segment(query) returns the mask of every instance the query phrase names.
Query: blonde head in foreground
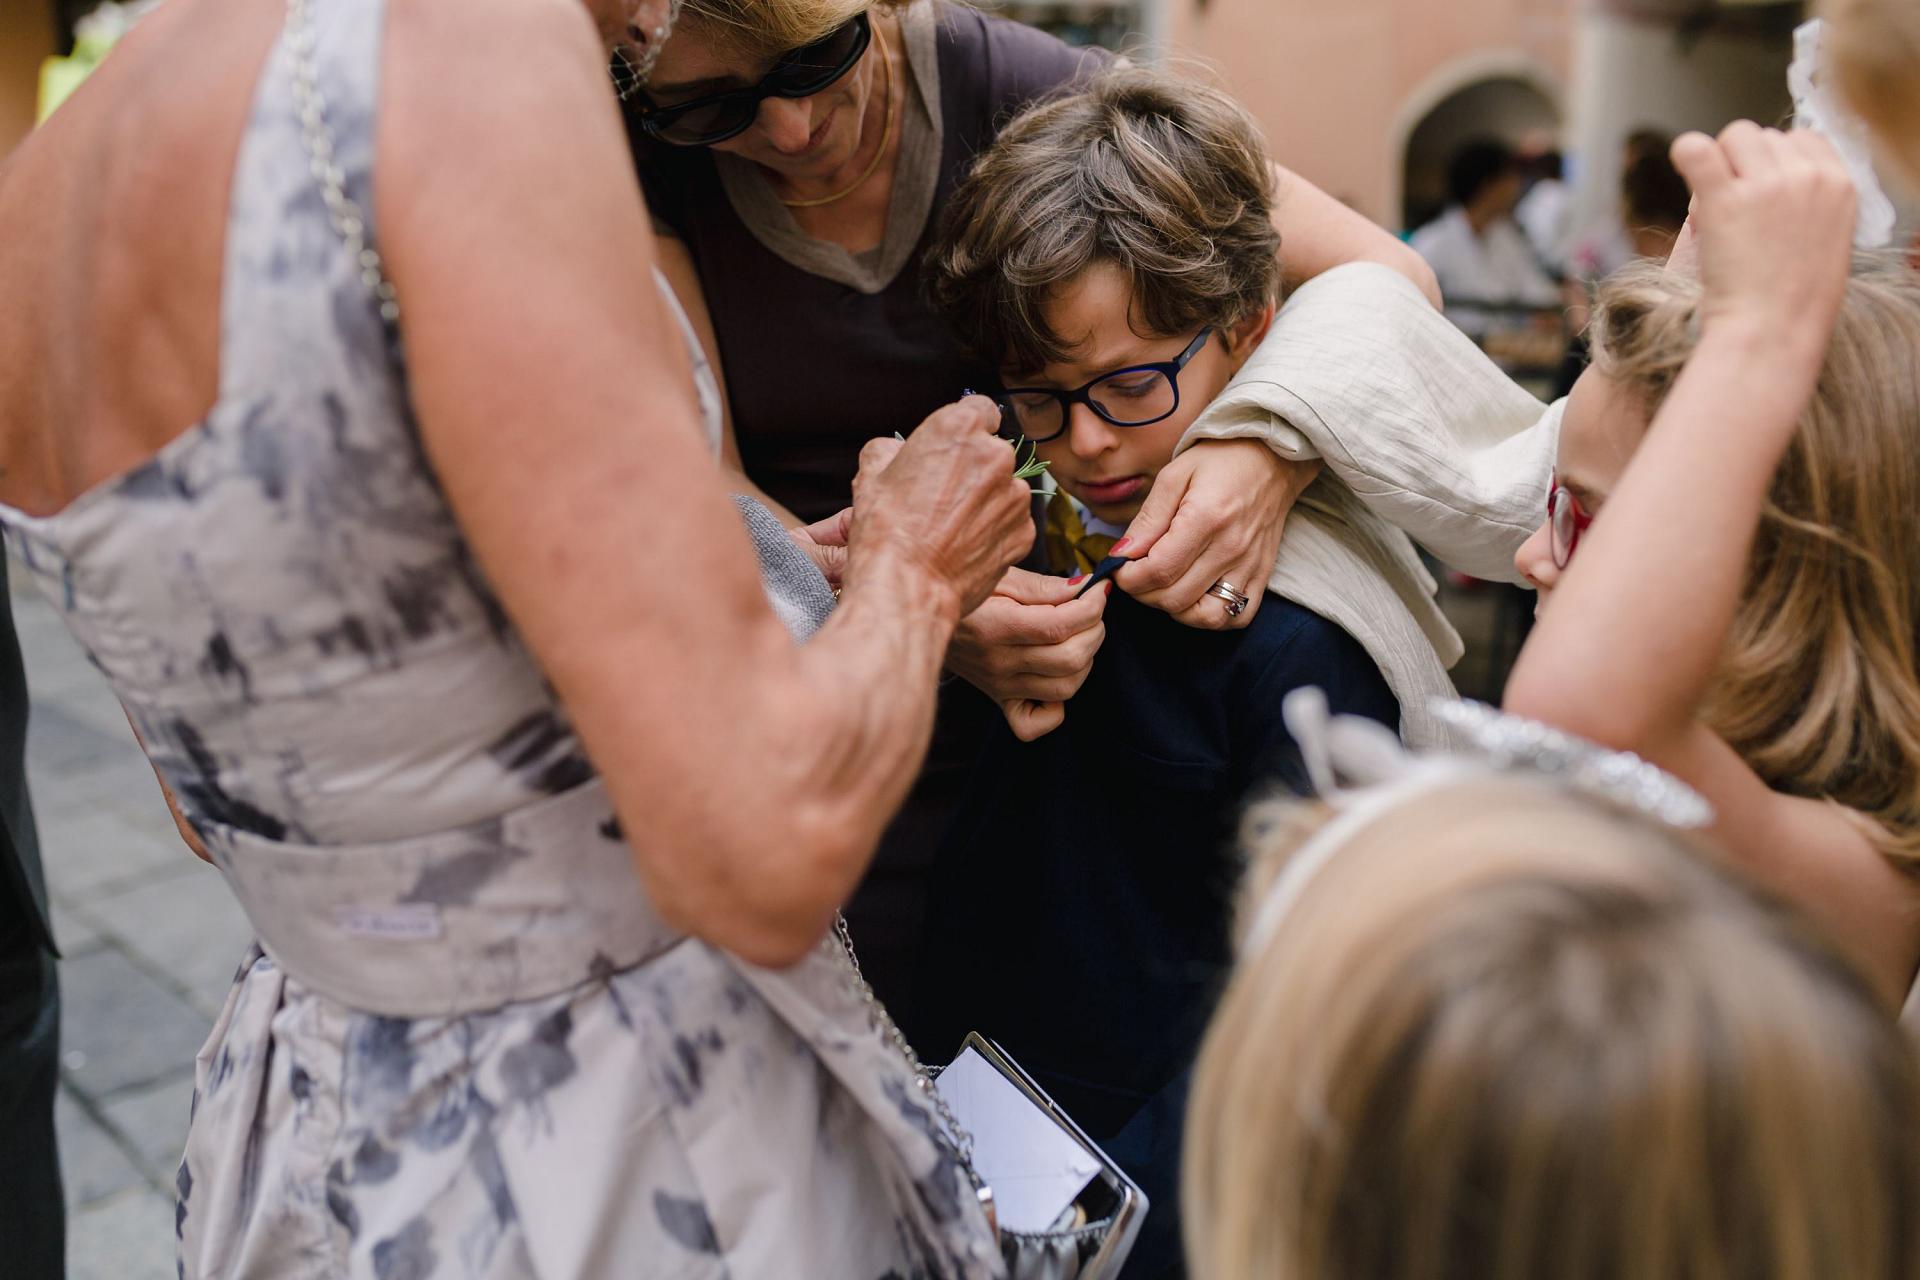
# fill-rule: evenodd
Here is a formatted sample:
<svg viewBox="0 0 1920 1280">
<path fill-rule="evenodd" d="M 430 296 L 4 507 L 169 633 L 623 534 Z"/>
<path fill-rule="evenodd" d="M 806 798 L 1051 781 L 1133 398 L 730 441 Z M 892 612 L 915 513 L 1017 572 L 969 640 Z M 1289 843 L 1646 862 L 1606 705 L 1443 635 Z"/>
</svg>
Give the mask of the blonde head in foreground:
<svg viewBox="0 0 1920 1280">
<path fill-rule="evenodd" d="M 1346 838 L 1257 953 L 1244 955 L 1202 1048 L 1190 1106 L 1183 1184 L 1191 1272 L 1208 1280 L 1872 1280 L 1920 1275 L 1920 1074 L 1908 1047 L 1863 980 L 1799 919 L 1732 881 L 1671 830 L 1529 779 L 1491 778 L 1447 784 L 1394 807 Z M 1289 804 L 1254 811 L 1245 920 L 1327 811 Z"/>
</svg>

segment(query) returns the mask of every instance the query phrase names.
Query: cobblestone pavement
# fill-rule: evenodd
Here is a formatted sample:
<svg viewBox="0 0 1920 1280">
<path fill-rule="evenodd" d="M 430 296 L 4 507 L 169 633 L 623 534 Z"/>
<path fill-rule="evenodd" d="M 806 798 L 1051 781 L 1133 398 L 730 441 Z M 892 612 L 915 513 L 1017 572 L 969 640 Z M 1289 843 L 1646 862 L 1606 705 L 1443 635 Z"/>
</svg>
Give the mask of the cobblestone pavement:
<svg viewBox="0 0 1920 1280">
<path fill-rule="evenodd" d="M 23 587 L 16 572 L 13 601 L 31 693 L 28 768 L 62 962 L 62 1083 L 56 1114 L 69 1214 L 70 1280 L 165 1280 L 174 1276 L 172 1187 L 187 1125 L 194 1057 L 213 1022 L 251 933 L 219 876 L 183 848 L 119 705 L 44 599 Z"/>
</svg>

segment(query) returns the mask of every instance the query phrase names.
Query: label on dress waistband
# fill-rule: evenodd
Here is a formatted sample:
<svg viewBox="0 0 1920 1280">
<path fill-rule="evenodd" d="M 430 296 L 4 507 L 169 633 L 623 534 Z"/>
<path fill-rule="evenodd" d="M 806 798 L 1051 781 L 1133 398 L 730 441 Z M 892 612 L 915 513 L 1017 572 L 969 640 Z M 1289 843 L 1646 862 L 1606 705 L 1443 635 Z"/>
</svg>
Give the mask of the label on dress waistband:
<svg viewBox="0 0 1920 1280">
<path fill-rule="evenodd" d="M 404 941 L 429 941 L 441 939 L 443 931 L 439 906 L 428 903 L 365 907 L 343 906 L 335 909 L 334 918 L 337 928 L 350 936 L 373 940 Z"/>
</svg>

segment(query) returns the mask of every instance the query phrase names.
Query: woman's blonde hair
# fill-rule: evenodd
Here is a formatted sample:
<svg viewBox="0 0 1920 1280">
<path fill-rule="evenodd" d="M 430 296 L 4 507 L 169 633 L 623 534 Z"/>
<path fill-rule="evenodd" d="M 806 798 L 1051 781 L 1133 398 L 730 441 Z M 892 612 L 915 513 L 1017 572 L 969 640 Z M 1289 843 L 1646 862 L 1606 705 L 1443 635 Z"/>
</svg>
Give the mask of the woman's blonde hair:
<svg viewBox="0 0 1920 1280">
<path fill-rule="evenodd" d="M 1920 0 L 1826 0 L 1825 11 L 1830 21 L 1829 46 L 1844 94 L 1915 180 L 1920 180 Z"/>
<path fill-rule="evenodd" d="M 915 0 L 770 0 L 684 0 L 680 20 L 694 19 L 709 37 L 723 42 L 729 50 L 753 58 L 771 58 L 816 42 L 864 12 L 879 8 L 897 10 Z"/>
<path fill-rule="evenodd" d="M 1920 543 L 1920 277 L 1891 255 L 1858 257 L 1817 388 L 1773 483 L 1726 652 L 1703 711 L 1704 718 L 1776 791 L 1831 800 L 1871 819 L 1870 834 L 1885 853 L 1907 863 L 1920 862 Z M 1592 325 L 1596 365 L 1657 411 L 1698 342 L 1699 281 L 1649 265 L 1625 271 L 1603 286 Z"/>
<path fill-rule="evenodd" d="M 1532 780 L 1491 779 L 1450 784 L 1364 825 L 1316 875 L 1270 942 L 1242 959 L 1205 1040 L 1195 1074 L 1185 1139 L 1183 1201 L 1190 1272 L 1215 1280 L 1910 1280 L 1920 1266 L 1920 1069 L 1864 980 L 1795 917 L 1721 873 L 1669 830 Z M 1243 923 L 1323 813 L 1298 805 L 1257 811 Z"/>
</svg>

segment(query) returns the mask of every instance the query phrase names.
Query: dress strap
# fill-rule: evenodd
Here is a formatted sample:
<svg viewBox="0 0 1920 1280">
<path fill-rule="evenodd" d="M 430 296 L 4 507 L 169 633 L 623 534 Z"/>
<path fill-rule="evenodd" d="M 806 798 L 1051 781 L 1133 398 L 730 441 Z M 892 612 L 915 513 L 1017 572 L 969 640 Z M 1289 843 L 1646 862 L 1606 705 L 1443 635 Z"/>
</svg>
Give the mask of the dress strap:
<svg viewBox="0 0 1920 1280">
<path fill-rule="evenodd" d="M 359 266 L 329 221 L 322 183 L 314 174 L 296 97 L 292 33 L 284 30 L 263 66 L 231 181 L 222 291 L 220 403 L 224 406 L 258 404 L 266 393 L 338 384 L 340 372 L 368 382 L 394 383 L 395 336 L 361 278 Z M 327 127 L 345 193 L 364 213 L 368 243 L 378 243 L 373 166 L 385 0 L 309 0 L 307 8 L 315 86 L 324 102 Z M 308 352 L 315 371 L 288 387 L 285 351 Z"/>
</svg>

